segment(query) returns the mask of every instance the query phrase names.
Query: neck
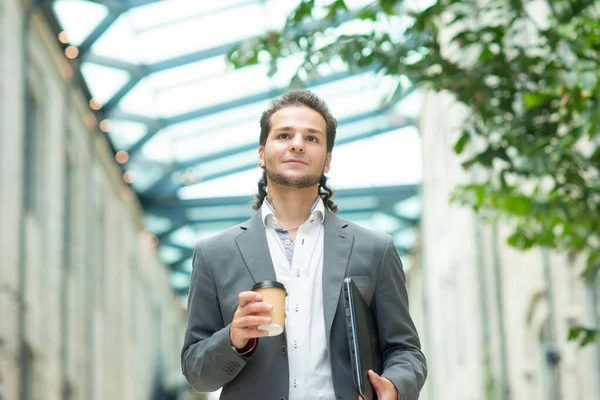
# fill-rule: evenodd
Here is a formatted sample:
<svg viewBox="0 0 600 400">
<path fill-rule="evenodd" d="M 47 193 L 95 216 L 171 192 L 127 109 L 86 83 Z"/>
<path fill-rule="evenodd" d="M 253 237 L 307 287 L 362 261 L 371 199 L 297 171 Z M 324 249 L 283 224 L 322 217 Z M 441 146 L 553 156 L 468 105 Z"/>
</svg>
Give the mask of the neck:
<svg viewBox="0 0 600 400">
<path fill-rule="evenodd" d="M 317 199 L 318 193 L 318 185 L 303 189 L 292 188 L 275 184 L 268 182 L 268 198 L 270 203 L 274 210 L 275 216 L 285 229 L 292 230 L 296 229 L 306 221 L 310 216 L 312 207 Z"/>
</svg>

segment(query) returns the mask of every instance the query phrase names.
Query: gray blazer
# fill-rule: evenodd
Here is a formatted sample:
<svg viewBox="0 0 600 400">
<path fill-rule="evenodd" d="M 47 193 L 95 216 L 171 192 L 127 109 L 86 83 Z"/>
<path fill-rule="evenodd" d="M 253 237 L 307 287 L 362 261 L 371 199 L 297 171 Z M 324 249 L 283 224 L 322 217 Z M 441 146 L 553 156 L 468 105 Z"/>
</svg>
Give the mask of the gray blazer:
<svg viewBox="0 0 600 400">
<path fill-rule="evenodd" d="M 199 241 L 195 246 L 188 304 L 187 325 L 181 359 L 183 374 L 194 389 L 200 392 L 208 392 L 223 387 L 221 398 L 252 400 L 286 399 L 288 395 L 289 374 L 285 334 L 260 339 L 253 353 L 247 357 L 239 356 L 230 344 L 229 329 L 237 305 L 239 293 L 250 289 L 255 282 L 276 279 L 263 224 L 258 211 L 253 218 L 218 235 Z M 394 383 L 402 400 L 416 400 L 427 376 L 426 360 L 420 349 L 419 337 L 409 313 L 405 277 L 400 259 L 390 236 L 371 231 L 341 219 L 327 209 L 324 225 L 323 294 L 323 311 L 331 363 L 333 384 L 337 399 L 357 400 L 358 395 L 353 384 L 343 302 L 340 297 L 344 277 L 351 276 L 376 317 L 384 366 L 382 375 Z"/>
</svg>

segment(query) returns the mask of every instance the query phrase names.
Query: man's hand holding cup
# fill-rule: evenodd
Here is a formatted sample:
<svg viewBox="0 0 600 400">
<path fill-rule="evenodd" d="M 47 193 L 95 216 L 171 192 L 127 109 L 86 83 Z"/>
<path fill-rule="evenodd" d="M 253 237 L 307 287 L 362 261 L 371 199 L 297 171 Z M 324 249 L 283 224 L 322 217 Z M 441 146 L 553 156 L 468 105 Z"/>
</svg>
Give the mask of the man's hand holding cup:
<svg viewBox="0 0 600 400">
<path fill-rule="evenodd" d="M 235 349 L 240 350 L 245 347 L 250 339 L 268 336 L 269 332 L 264 330 L 259 330 L 258 327 L 259 326 L 271 323 L 271 317 L 265 315 L 273 309 L 273 305 L 262 301 L 262 297 L 259 293 L 251 291 L 245 291 L 238 294 L 238 307 L 234 314 L 230 329 L 230 340 L 231 344 Z"/>
<path fill-rule="evenodd" d="M 246 291 L 239 294 L 238 299 L 238 307 L 234 315 L 230 331 L 230 339 L 232 346 L 238 350 L 244 349 L 251 339 L 268 336 L 276 336 L 282 333 L 284 329 L 285 313 L 285 301 L 287 293 L 283 284 L 276 281 L 264 281 L 254 284 L 251 291 Z"/>
</svg>

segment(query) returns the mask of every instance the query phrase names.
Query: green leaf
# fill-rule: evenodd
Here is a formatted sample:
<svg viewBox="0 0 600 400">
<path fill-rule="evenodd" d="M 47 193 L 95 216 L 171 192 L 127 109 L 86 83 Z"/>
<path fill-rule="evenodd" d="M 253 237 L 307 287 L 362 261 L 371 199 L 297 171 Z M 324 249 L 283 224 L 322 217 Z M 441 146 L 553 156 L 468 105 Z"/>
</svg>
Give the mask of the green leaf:
<svg viewBox="0 0 600 400">
<path fill-rule="evenodd" d="M 569 329 L 568 336 L 568 341 L 574 341 L 579 340 L 580 347 L 584 347 L 589 344 L 594 342 L 596 340 L 598 333 L 597 329 L 590 328 L 578 325 L 579 326 L 574 326 Z"/>
<path fill-rule="evenodd" d="M 568 334 L 568 341 L 571 341 L 577 339 L 577 338 L 580 334 L 582 330 L 582 327 L 580 326 L 570 327 Z"/>
<path fill-rule="evenodd" d="M 464 130 L 462 134 L 454 146 L 454 150 L 457 154 L 461 154 L 463 151 L 467 143 L 469 142 L 470 138 L 470 133 L 468 130 Z"/>
<path fill-rule="evenodd" d="M 596 339 L 597 335 L 597 331 L 595 330 L 589 330 L 585 332 L 585 336 L 584 337 L 581 341 L 580 343 L 580 347 L 584 347 L 589 344 L 594 342 Z"/>
<path fill-rule="evenodd" d="M 394 14 L 397 1 L 398 0 L 379 0 L 379 5 L 382 10 L 387 14 L 392 15 L 390 14 Z"/>
<path fill-rule="evenodd" d="M 584 270 L 582 272 L 582 276 L 585 281 L 589 283 L 595 282 L 599 270 L 600 272 L 600 252 L 591 252 L 588 256 Z"/>
<path fill-rule="evenodd" d="M 523 99 L 526 109 L 529 110 L 537 107 L 543 104 L 547 104 L 553 98 L 543 93 L 528 92 L 523 95 Z"/>
</svg>

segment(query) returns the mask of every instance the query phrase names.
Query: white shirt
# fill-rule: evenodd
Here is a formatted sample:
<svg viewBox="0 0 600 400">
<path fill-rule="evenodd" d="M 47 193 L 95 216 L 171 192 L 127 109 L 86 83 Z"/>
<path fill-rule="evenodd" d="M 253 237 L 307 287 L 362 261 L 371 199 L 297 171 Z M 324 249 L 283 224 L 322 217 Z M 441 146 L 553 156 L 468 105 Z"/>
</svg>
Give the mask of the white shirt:
<svg viewBox="0 0 600 400">
<path fill-rule="evenodd" d="M 319 196 L 307 221 L 298 228 L 295 244 L 289 234 L 276 219 L 273 210 L 266 199 L 261 208 L 262 220 L 265 226 L 268 245 L 278 281 L 284 284 L 287 291 L 285 328 L 289 369 L 289 400 L 319 399 L 328 400 L 335 398 L 332 379 L 323 312 L 323 297 L 322 284 L 324 229 L 325 207 Z"/>
</svg>

